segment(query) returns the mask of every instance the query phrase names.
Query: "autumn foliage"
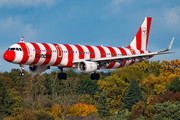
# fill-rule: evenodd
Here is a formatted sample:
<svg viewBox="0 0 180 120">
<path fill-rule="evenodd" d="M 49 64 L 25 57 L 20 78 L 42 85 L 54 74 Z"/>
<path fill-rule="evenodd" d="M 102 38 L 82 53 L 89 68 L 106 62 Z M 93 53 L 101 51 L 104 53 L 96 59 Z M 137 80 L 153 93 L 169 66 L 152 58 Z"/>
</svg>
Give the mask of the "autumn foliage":
<svg viewBox="0 0 180 120">
<path fill-rule="evenodd" d="M 68 116 L 91 116 L 96 113 L 97 113 L 97 109 L 92 105 L 85 104 L 81 103 L 76 103 L 78 104 L 75 104 L 69 108 L 69 111 Z"/>
<path fill-rule="evenodd" d="M 27 71 L 25 71 L 26 76 L 22 77 L 18 76 L 20 69 L 13 69 L 9 72 L 0 73 L 0 119 L 57 119 L 63 119 L 67 116 L 90 116 L 97 113 L 97 104 L 100 98 L 100 93 L 105 92 L 107 96 L 107 105 L 109 109 L 111 116 L 115 115 L 117 112 L 121 117 L 117 115 L 117 118 L 132 119 L 157 119 L 164 118 L 164 113 L 162 113 L 163 109 L 170 113 L 170 108 L 166 109 L 166 106 L 177 108 L 177 112 L 171 113 L 177 116 L 180 116 L 180 112 L 179 108 L 180 104 L 180 60 L 176 59 L 171 61 L 163 60 L 162 62 L 158 61 L 146 61 L 137 63 L 133 65 L 110 71 L 108 75 L 101 74 L 101 79 L 97 81 L 93 81 L 89 79 L 89 74 L 82 73 L 78 74 L 72 70 L 66 71 L 69 76 L 67 80 L 59 80 L 57 76 L 59 72 L 54 71 L 50 73 L 32 74 Z M 130 82 L 135 78 L 142 94 L 143 99 L 142 102 L 136 102 L 132 104 L 132 110 L 126 111 L 127 110 L 122 111 L 122 106 L 125 102 L 125 96 L 129 88 Z M 171 116 L 170 118 L 180 119 L 180 118 Z M 163 108 L 162 110 L 157 111 L 156 108 L 160 109 Z M 154 116 L 157 112 L 159 115 Z"/>
<path fill-rule="evenodd" d="M 175 92 L 169 91 L 167 91 L 163 94 L 165 95 L 160 96 L 162 95 L 158 95 L 153 99 L 151 100 L 150 104 L 155 105 L 157 103 L 161 103 L 169 101 L 173 101 L 174 102 L 179 101 L 180 103 L 180 92 L 178 92 L 178 91 L 174 93 Z"/>
<path fill-rule="evenodd" d="M 58 108 L 60 108 L 61 112 L 63 113 L 64 112 L 60 104 L 60 105 L 57 103 L 54 106 L 52 106 L 50 112 L 53 113 L 56 117 L 61 117 L 61 115 Z M 62 106 L 65 108 L 65 107 L 67 107 L 67 105 L 63 104 Z M 57 107 L 59 107 L 57 108 Z M 66 113 L 67 114 L 67 113 Z"/>
</svg>

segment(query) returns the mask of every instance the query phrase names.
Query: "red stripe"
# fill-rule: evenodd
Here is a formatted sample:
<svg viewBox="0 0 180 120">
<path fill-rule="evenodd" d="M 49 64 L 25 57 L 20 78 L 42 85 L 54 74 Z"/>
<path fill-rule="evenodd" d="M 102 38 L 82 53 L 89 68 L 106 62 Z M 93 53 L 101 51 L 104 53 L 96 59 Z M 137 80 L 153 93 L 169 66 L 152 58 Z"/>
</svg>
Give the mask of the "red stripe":
<svg viewBox="0 0 180 120">
<path fill-rule="evenodd" d="M 41 44 L 45 47 L 46 51 L 46 57 L 44 63 L 40 65 L 46 65 L 50 62 L 52 55 L 51 49 L 49 45 L 45 43 L 43 43 Z"/>
<path fill-rule="evenodd" d="M 59 65 L 62 60 L 62 48 L 57 44 L 53 44 L 55 47 L 57 52 L 57 56 L 56 55 L 57 58 L 55 62 L 52 66 L 56 66 Z M 60 52 L 61 52 L 60 55 L 61 53 L 61 58 L 57 57 L 60 56 L 58 54 L 58 46 L 60 49 L 59 53 Z"/>
<path fill-rule="evenodd" d="M 86 46 L 88 49 L 90 53 L 90 59 L 95 58 L 95 54 L 94 49 L 90 46 L 86 45 Z"/>
<path fill-rule="evenodd" d="M 141 50 L 142 38 L 141 26 L 137 34 L 136 35 L 136 45 L 137 49 Z"/>
<path fill-rule="evenodd" d="M 102 47 L 98 46 L 95 46 L 99 49 L 101 57 L 101 58 L 106 57 L 106 55 L 105 51 Z"/>
<path fill-rule="evenodd" d="M 118 48 L 121 52 L 123 57 L 124 56 L 127 55 L 127 51 L 126 53 L 125 49 L 121 48 L 118 47 Z M 126 63 L 128 61 L 123 61 L 124 65 L 123 64 L 119 64 L 121 65 L 117 68 L 123 67 Z"/>
<path fill-rule="evenodd" d="M 66 66 L 67 67 L 72 67 L 73 65 L 72 60 L 73 62 L 74 57 L 73 59 L 73 53 L 74 55 L 73 50 L 70 45 L 65 44 L 63 45 L 67 48 L 68 54 L 68 62 Z"/>
<path fill-rule="evenodd" d="M 40 55 L 41 54 L 40 47 L 35 43 L 30 43 L 34 46 L 35 52 L 35 54 L 34 59 L 32 63 L 29 65 L 33 65 L 37 64 L 40 59 L 39 57 L 36 57 L 36 55 Z"/>
<path fill-rule="evenodd" d="M 147 30 L 146 43 L 146 47 L 145 51 L 147 48 L 147 47 L 149 35 L 151 23 L 152 18 L 148 17 L 147 18 Z"/>
<path fill-rule="evenodd" d="M 132 55 L 135 55 L 136 54 L 134 49 L 129 49 Z M 131 65 L 135 63 L 135 61 L 136 60 L 132 59 L 130 64 L 128 65 Z"/>
<path fill-rule="evenodd" d="M 25 64 L 28 60 L 29 58 L 28 53 L 28 49 L 25 43 L 17 43 L 21 46 L 23 53 L 23 57 L 20 63 L 18 64 Z"/>
<path fill-rule="evenodd" d="M 111 47 L 106 47 L 110 50 L 111 54 L 111 57 L 116 57 L 117 55 L 115 50 Z M 111 62 L 107 68 L 108 69 L 110 69 L 116 64 Z"/>
<path fill-rule="evenodd" d="M 77 48 L 79 52 L 79 59 L 84 59 L 85 54 L 83 48 L 79 45 L 75 45 Z"/>
</svg>

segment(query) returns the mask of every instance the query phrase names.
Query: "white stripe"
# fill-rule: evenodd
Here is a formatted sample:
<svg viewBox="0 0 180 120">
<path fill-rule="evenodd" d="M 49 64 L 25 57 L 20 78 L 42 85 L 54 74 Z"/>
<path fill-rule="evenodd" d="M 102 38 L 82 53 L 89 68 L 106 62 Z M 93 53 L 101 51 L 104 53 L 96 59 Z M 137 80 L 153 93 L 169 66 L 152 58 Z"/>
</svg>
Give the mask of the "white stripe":
<svg viewBox="0 0 180 120">
<path fill-rule="evenodd" d="M 142 34 L 141 39 L 142 40 L 141 43 L 142 43 L 141 46 L 142 50 L 145 50 L 146 48 L 146 44 L 147 30 L 147 19 L 146 17 L 142 25 L 141 26 L 141 34 L 142 32 L 141 36 Z M 143 31 L 146 31 L 146 33 L 145 35 Z"/>
<path fill-rule="evenodd" d="M 127 55 L 132 55 L 130 50 L 125 48 L 123 49 L 126 51 Z M 123 67 L 128 66 L 130 64 L 132 60 L 127 60 L 127 61 Z"/>
<path fill-rule="evenodd" d="M 59 44 L 59 45 L 62 49 L 62 51 L 66 51 L 67 52 L 63 52 L 63 57 L 61 63 L 57 66 L 66 66 L 68 62 L 68 54 L 67 49 L 63 44 Z"/>
<path fill-rule="evenodd" d="M 81 46 L 82 48 L 85 53 L 84 59 L 90 59 L 90 54 L 86 54 L 90 52 L 86 46 L 82 45 Z"/>
<path fill-rule="evenodd" d="M 15 58 L 13 62 L 14 63 L 18 63 L 22 61 L 23 57 L 23 51 L 18 51 L 14 50 L 15 52 L 16 57 Z M 10 48 L 20 48 L 22 47 L 18 44 L 13 44 L 15 45 L 10 46 Z"/>
<path fill-rule="evenodd" d="M 119 62 L 115 62 L 115 65 L 111 68 L 113 69 L 117 68 L 121 65 L 120 64 Z M 117 48 L 115 47 L 113 47 L 116 52 L 116 54 L 118 54 L 122 55 L 121 51 Z"/>
<path fill-rule="evenodd" d="M 52 44 L 48 44 L 51 49 L 52 50 L 56 50 L 56 52 L 52 52 L 51 56 L 51 60 L 50 61 L 47 65 L 47 66 L 51 66 L 52 65 L 56 62 L 57 58 L 57 55 L 58 51 L 57 51 L 55 46 Z"/>
<path fill-rule="evenodd" d="M 75 59 L 79 59 L 79 52 L 76 46 L 74 45 L 70 45 L 74 52 L 73 56 L 74 54 L 73 58 Z"/>
<path fill-rule="evenodd" d="M 41 51 L 41 54 L 46 54 L 46 51 L 43 50 L 46 50 L 43 44 L 39 43 L 36 44 L 39 46 L 39 47 Z M 46 59 L 41 57 L 36 65 L 40 65 L 44 63 L 45 60 Z"/>
<path fill-rule="evenodd" d="M 33 45 L 30 43 L 26 43 L 26 44 L 29 49 L 30 54 L 29 57 L 28 61 L 24 64 L 28 65 L 30 64 L 34 61 L 35 57 L 35 51 L 32 51 L 35 49 Z"/>
</svg>

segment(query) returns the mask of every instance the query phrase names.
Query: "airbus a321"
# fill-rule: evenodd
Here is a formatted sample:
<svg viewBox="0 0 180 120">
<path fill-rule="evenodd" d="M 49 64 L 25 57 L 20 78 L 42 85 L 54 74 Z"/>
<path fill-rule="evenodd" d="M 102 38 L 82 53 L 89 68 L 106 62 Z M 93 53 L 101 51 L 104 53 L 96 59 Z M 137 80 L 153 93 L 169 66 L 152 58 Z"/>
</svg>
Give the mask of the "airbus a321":
<svg viewBox="0 0 180 120">
<path fill-rule="evenodd" d="M 169 45 L 167 49 L 162 51 L 154 52 L 147 51 L 148 38 L 149 36 L 152 17 L 146 17 L 143 22 L 138 31 L 136 35 L 129 46 L 125 47 L 118 47 L 98 46 L 82 45 L 60 44 L 38 43 L 28 42 L 24 42 L 22 37 L 19 43 L 14 44 L 10 46 L 3 56 L 5 60 L 11 63 L 19 64 L 21 68 L 20 76 L 24 76 L 24 69 L 25 65 L 29 65 L 29 71 L 40 73 L 45 71 L 51 67 L 49 66 L 56 66 L 62 71 L 58 75 L 58 79 L 67 79 L 67 74 L 63 72 L 63 68 L 71 67 L 78 68 L 79 71 L 85 73 L 91 73 L 91 79 L 94 80 L 94 79 L 99 80 L 100 76 L 96 71 L 100 69 L 112 69 L 119 68 L 131 65 L 148 59 L 156 55 L 168 54 L 173 52 L 168 52 L 171 48 L 174 38 L 172 40 Z"/>
</svg>

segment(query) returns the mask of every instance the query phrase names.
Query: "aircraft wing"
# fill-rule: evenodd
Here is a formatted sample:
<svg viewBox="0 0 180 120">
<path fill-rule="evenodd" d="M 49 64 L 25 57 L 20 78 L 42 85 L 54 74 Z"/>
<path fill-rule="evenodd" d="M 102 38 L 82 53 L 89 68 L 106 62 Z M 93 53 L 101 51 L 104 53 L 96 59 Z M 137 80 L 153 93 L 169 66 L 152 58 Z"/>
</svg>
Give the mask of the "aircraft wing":
<svg viewBox="0 0 180 120">
<path fill-rule="evenodd" d="M 112 57 L 106 58 L 108 57 L 102 58 L 86 59 L 81 59 L 73 60 L 73 63 L 78 63 L 82 61 L 88 61 L 97 62 L 101 62 L 105 61 L 103 62 L 109 62 L 107 63 L 112 62 L 118 62 L 122 64 L 124 64 L 123 61 L 135 59 L 143 60 L 143 58 L 149 58 L 150 56 L 159 55 L 166 54 L 175 53 L 173 52 L 167 52 L 170 50 L 174 40 L 174 38 L 173 38 L 170 43 L 167 49 L 162 51 L 157 52 L 147 53 L 132 55 L 120 56 L 116 57 Z"/>
</svg>

